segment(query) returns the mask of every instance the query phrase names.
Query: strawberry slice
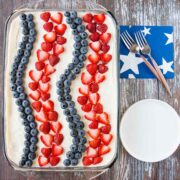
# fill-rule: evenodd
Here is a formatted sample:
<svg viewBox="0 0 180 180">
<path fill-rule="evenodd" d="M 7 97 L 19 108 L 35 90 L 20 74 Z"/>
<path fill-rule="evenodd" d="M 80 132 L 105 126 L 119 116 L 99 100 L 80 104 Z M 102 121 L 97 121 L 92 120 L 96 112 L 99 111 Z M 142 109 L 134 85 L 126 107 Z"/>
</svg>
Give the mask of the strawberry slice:
<svg viewBox="0 0 180 180">
<path fill-rule="evenodd" d="M 46 22 L 48 22 L 51 15 L 50 12 L 45 12 L 41 14 L 40 17 L 40 18 Z"/>
<path fill-rule="evenodd" d="M 112 135 L 110 134 L 101 134 L 101 138 L 100 136 L 102 143 L 103 141 L 104 145 L 109 145 L 112 139 Z"/>
<path fill-rule="evenodd" d="M 100 83 L 104 81 L 106 77 L 104 77 L 106 76 L 99 73 L 98 72 L 95 76 L 95 81 L 96 83 Z"/>
<path fill-rule="evenodd" d="M 110 41 L 111 37 L 111 34 L 109 33 L 102 33 L 104 34 L 100 35 L 100 39 L 102 42 L 102 43 L 106 44 Z"/>
<path fill-rule="evenodd" d="M 101 60 L 101 56 L 97 53 L 92 53 L 94 54 L 90 54 L 88 57 L 88 59 L 91 63 L 96 64 Z"/>
<path fill-rule="evenodd" d="M 42 166 L 40 167 L 47 165 L 49 163 L 49 159 L 42 156 L 39 156 L 38 158 L 38 162 L 39 166 Z"/>
<path fill-rule="evenodd" d="M 103 24 L 105 20 L 106 19 L 105 14 L 102 13 L 102 14 L 93 15 L 95 16 L 93 18 L 95 22 L 99 24 Z"/>
<path fill-rule="evenodd" d="M 88 100 L 87 96 L 79 96 L 77 99 L 78 103 L 82 105 L 85 105 L 86 104 Z"/>
<path fill-rule="evenodd" d="M 89 99 L 90 103 L 94 105 L 97 104 L 100 98 L 100 95 L 97 93 L 89 93 Z"/>
<path fill-rule="evenodd" d="M 37 61 L 35 64 L 36 69 L 39 71 L 43 70 L 45 66 L 45 63 L 41 61 Z"/>
<path fill-rule="evenodd" d="M 105 33 L 107 31 L 108 27 L 106 24 L 100 24 L 102 25 L 98 25 L 97 30 L 101 32 L 101 33 Z"/>
<path fill-rule="evenodd" d="M 104 113 L 103 112 L 103 108 L 102 104 L 98 103 L 95 105 L 94 105 L 93 109 L 95 113 L 100 114 Z"/>
<path fill-rule="evenodd" d="M 86 96 L 87 94 L 88 96 L 89 91 L 89 87 L 84 85 L 83 86 L 79 88 L 79 93 L 81 93 L 81 94 Z"/>
<path fill-rule="evenodd" d="M 46 64 L 44 70 L 44 74 L 47 76 L 55 72 L 57 70 L 55 68 L 48 64 Z"/>
<path fill-rule="evenodd" d="M 39 81 L 42 77 L 43 76 L 43 72 L 39 71 L 31 70 L 29 73 L 29 77 L 34 81 L 39 82 Z"/>
<path fill-rule="evenodd" d="M 41 50 L 37 50 L 37 57 L 39 61 L 44 61 L 48 59 L 49 58 L 49 54 L 46 52 Z"/>
<path fill-rule="evenodd" d="M 89 23 L 86 27 L 86 29 L 90 30 L 89 31 L 89 32 L 94 33 L 96 32 L 96 23 Z"/>
<path fill-rule="evenodd" d="M 88 13 L 83 16 L 83 21 L 87 23 L 91 23 L 93 19 L 93 15 L 90 13 Z"/>
<path fill-rule="evenodd" d="M 100 42 L 98 41 L 99 42 L 94 42 L 89 44 L 90 47 L 93 51 L 98 52 L 101 50 L 101 46 L 102 46 Z"/>
<path fill-rule="evenodd" d="M 55 133 L 57 133 L 55 134 L 59 133 L 62 128 L 62 126 L 60 122 L 51 122 L 51 130 Z"/>
<path fill-rule="evenodd" d="M 52 50 L 52 46 L 53 47 L 51 43 L 47 42 L 43 42 L 42 44 L 41 42 L 41 49 L 44 51 L 48 52 Z"/>
<path fill-rule="evenodd" d="M 108 71 L 108 67 L 107 66 L 103 64 L 99 64 L 98 67 L 99 74 L 100 73 L 102 74 Z"/>
<path fill-rule="evenodd" d="M 55 110 L 54 109 L 54 102 L 50 100 L 47 101 L 42 104 L 42 106 L 44 111 L 47 112 Z"/>
<path fill-rule="evenodd" d="M 83 72 L 81 75 L 81 79 L 82 83 L 86 85 L 90 84 L 93 80 L 93 76 L 90 75 L 90 74 Z"/>
<path fill-rule="evenodd" d="M 90 158 L 94 158 L 98 156 L 97 152 L 94 148 L 88 147 L 87 150 L 87 156 Z"/>
<path fill-rule="evenodd" d="M 98 121 L 95 120 L 93 121 L 89 124 L 89 128 L 92 129 L 97 129 L 98 127 Z"/>
<path fill-rule="evenodd" d="M 46 158 L 50 158 L 49 157 L 52 151 L 51 148 L 43 148 L 42 147 L 41 152 Z"/>
<path fill-rule="evenodd" d="M 96 140 L 89 141 L 90 148 L 91 147 L 95 149 L 100 146 L 101 142 L 101 140 L 99 139 L 94 139 Z"/>
<path fill-rule="evenodd" d="M 48 100 L 50 98 L 50 94 L 49 93 L 41 92 L 41 99 L 44 101 Z"/>
<path fill-rule="evenodd" d="M 62 134 L 56 134 L 54 137 L 54 142 L 56 145 L 60 145 L 62 142 L 64 138 Z"/>
<path fill-rule="evenodd" d="M 97 119 L 99 122 L 106 125 L 109 124 L 109 116 L 105 111 L 104 113 L 98 116 Z"/>
<path fill-rule="evenodd" d="M 94 42 L 99 41 L 100 37 L 100 34 L 97 32 L 95 32 L 89 36 L 90 40 Z"/>
<path fill-rule="evenodd" d="M 83 105 L 81 109 L 85 112 L 90 112 L 92 108 L 92 104 L 90 103 Z"/>
<path fill-rule="evenodd" d="M 98 84 L 93 82 L 93 83 L 90 84 L 89 87 L 90 92 L 94 93 L 98 92 L 99 88 L 99 85 Z"/>
<path fill-rule="evenodd" d="M 39 87 L 40 91 L 44 92 L 48 92 L 50 88 L 50 84 L 48 83 L 44 84 L 46 83 L 43 83 L 39 82 Z"/>
<path fill-rule="evenodd" d="M 62 45 L 58 44 L 54 44 L 53 47 L 53 53 L 56 55 L 58 55 L 64 52 L 64 47 Z"/>
<path fill-rule="evenodd" d="M 111 131 L 111 126 L 112 125 L 108 124 L 104 126 L 103 126 L 100 128 L 102 133 L 107 134 Z"/>
<path fill-rule="evenodd" d="M 90 137 L 94 139 L 98 139 L 100 135 L 100 129 L 92 129 L 87 132 Z"/>
<path fill-rule="evenodd" d="M 112 58 L 112 55 L 108 54 L 103 54 L 101 55 L 102 61 L 102 62 L 106 64 L 110 62 Z"/>
<path fill-rule="evenodd" d="M 66 38 L 62 36 L 58 36 L 57 39 L 57 43 L 61 45 L 65 44 L 67 40 Z"/>
<path fill-rule="evenodd" d="M 53 143 L 52 150 L 52 155 L 55 156 L 60 156 L 64 151 L 65 150 L 61 147 L 54 144 Z"/>
<path fill-rule="evenodd" d="M 56 23 L 58 24 L 62 23 L 63 15 L 59 12 L 57 13 L 53 13 L 55 14 L 51 15 L 51 20 Z"/>
<path fill-rule="evenodd" d="M 60 158 L 55 156 L 51 156 L 49 159 L 49 161 L 51 165 L 51 166 L 55 166 L 60 162 Z"/>
<path fill-rule="evenodd" d="M 88 64 L 86 67 L 87 70 L 92 76 L 95 75 L 95 74 L 97 70 L 97 65 L 95 64 Z"/>
<path fill-rule="evenodd" d="M 50 123 L 49 122 L 45 122 L 40 125 L 39 130 L 45 134 L 49 134 L 50 130 Z"/>
<path fill-rule="evenodd" d="M 65 24 L 61 24 L 54 27 L 55 32 L 59 35 L 64 35 L 65 31 L 66 31 L 67 27 Z"/>
<path fill-rule="evenodd" d="M 101 46 L 101 50 L 102 50 L 104 54 L 108 52 L 110 50 L 110 46 L 106 44 L 104 44 Z"/>
<path fill-rule="evenodd" d="M 43 122 L 47 122 L 48 120 L 47 116 L 45 112 L 41 110 L 39 113 L 36 113 L 35 118 L 37 121 Z"/>
<path fill-rule="evenodd" d="M 51 134 L 47 134 L 45 135 L 41 135 L 40 138 L 42 142 L 45 146 L 50 147 L 52 144 L 53 140 L 53 136 Z"/>
<path fill-rule="evenodd" d="M 56 39 L 56 33 L 52 31 L 53 32 L 49 32 L 43 36 L 44 40 L 49 43 L 53 43 Z"/>
<path fill-rule="evenodd" d="M 111 149 L 110 148 L 110 147 L 103 145 L 102 144 L 99 148 L 98 153 L 99 155 L 103 155 L 109 153 Z"/>
<path fill-rule="evenodd" d="M 43 104 L 39 101 L 36 101 L 32 103 L 32 105 L 33 109 L 37 111 L 38 112 L 40 112 L 42 105 Z"/>
<path fill-rule="evenodd" d="M 37 90 L 35 91 L 33 91 L 33 92 L 29 94 L 29 97 L 34 100 L 37 101 L 40 99 L 41 95 L 41 93 Z"/>
<path fill-rule="evenodd" d="M 48 120 L 51 121 L 57 121 L 58 117 L 58 113 L 55 111 L 52 111 L 48 112 Z"/>
<path fill-rule="evenodd" d="M 86 157 L 87 156 L 83 157 L 83 160 L 82 161 L 84 166 L 88 166 L 92 164 L 93 162 L 92 158 Z"/>
<path fill-rule="evenodd" d="M 92 121 L 96 120 L 96 115 L 94 111 L 92 111 L 87 113 L 83 116 L 88 120 Z"/>
<path fill-rule="evenodd" d="M 49 56 L 49 62 L 51 66 L 54 66 L 60 61 L 59 57 L 54 54 L 53 54 Z"/>
<path fill-rule="evenodd" d="M 29 88 L 34 91 L 37 90 L 39 83 L 37 82 L 30 82 L 28 85 Z"/>
<path fill-rule="evenodd" d="M 48 22 L 44 24 L 43 27 L 45 31 L 50 32 L 52 31 L 53 27 L 53 23 L 52 22 Z"/>
<path fill-rule="evenodd" d="M 46 83 L 50 81 L 50 77 L 43 75 L 42 79 L 41 77 L 42 83 Z"/>
<path fill-rule="evenodd" d="M 103 158 L 99 156 L 100 157 L 95 157 L 93 160 L 93 164 L 95 165 L 101 163 L 103 159 Z"/>
</svg>

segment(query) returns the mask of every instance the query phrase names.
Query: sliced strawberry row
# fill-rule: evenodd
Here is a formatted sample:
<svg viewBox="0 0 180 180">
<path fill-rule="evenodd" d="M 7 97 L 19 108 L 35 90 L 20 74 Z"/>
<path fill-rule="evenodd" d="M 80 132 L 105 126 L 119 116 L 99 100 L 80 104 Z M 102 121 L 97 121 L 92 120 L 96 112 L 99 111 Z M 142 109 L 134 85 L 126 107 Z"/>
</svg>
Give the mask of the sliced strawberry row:
<svg viewBox="0 0 180 180">
<path fill-rule="evenodd" d="M 54 109 L 54 102 L 50 99 L 51 95 L 49 91 L 51 87 L 50 80 L 51 80 L 50 75 L 54 73 L 56 70 L 55 66 L 60 62 L 60 55 L 65 51 L 63 46 L 66 42 L 66 38 L 63 36 L 67 28 L 65 24 L 62 24 L 63 16 L 60 12 L 54 13 L 51 16 L 50 12 L 43 12 L 40 16 L 43 21 L 45 21 L 43 28 L 47 33 L 43 36 L 44 42 L 41 43 L 41 48 L 37 50 L 37 61 L 35 62 L 35 66 L 36 70 L 31 70 L 29 73 L 29 77 L 33 81 L 29 83 L 29 88 L 32 90 L 29 96 L 33 101 L 31 105 L 35 112 L 35 118 L 39 123 L 40 139 L 44 146 L 41 150 L 42 155 L 38 156 L 38 162 L 40 166 L 46 166 L 49 162 L 51 166 L 56 166 L 60 161 L 60 156 L 63 152 L 63 147 L 60 146 L 64 138 L 61 133 L 62 125 L 58 120 L 59 119 L 58 114 Z"/>
<path fill-rule="evenodd" d="M 88 124 L 89 129 L 87 133 L 91 139 L 87 148 L 86 155 L 83 159 L 83 164 L 86 166 L 98 164 L 104 160 L 102 156 L 110 152 L 110 148 L 109 145 L 113 137 L 110 133 L 111 127 L 108 113 L 105 112 L 103 106 L 100 101 L 101 96 L 98 92 L 100 88 L 100 84 L 104 82 L 106 78 L 105 74 L 108 70 L 108 64 L 112 59 L 112 55 L 108 53 L 110 49 L 109 43 L 111 39 L 111 34 L 107 32 L 108 27 L 105 23 L 106 17 L 104 14 L 93 15 L 89 13 L 83 16 L 83 22 L 87 23 L 86 28 L 90 33 L 89 38 L 92 41 L 88 44 L 92 52 L 88 57 L 89 64 L 86 67 L 86 72 L 81 74 L 81 81 L 83 85 L 79 89 L 79 93 L 81 94 L 77 99 L 78 103 L 82 106 L 81 108 L 85 113 L 84 118 L 89 121 L 89 126 Z"/>
</svg>

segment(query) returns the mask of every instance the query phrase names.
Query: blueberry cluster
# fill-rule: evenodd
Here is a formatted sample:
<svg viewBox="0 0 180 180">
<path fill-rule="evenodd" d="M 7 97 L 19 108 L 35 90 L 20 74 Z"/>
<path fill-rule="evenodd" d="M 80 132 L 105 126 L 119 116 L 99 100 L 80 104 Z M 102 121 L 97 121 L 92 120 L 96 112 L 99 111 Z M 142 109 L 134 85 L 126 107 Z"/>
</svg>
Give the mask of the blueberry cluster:
<svg viewBox="0 0 180 180">
<path fill-rule="evenodd" d="M 69 150 L 66 155 L 67 159 L 63 161 L 65 166 L 70 166 L 70 165 L 74 166 L 78 164 L 79 159 L 81 159 L 82 155 L 82 154 L 86 149 L 85 144 L 87 141 L 86 136 L 85 138 L 84 124 L 81 120 L 80 122 L 80 117 L 77 113 L 77 111 L 75 107 L 75 103 L 72 100 L 72 98 L 70 94 L 71 90 L 70 86 L 71 86 L 72 81 L 76 79 L 76 77 L 84 66 L 84 62 L 86 59 L 86 55 L 88 51 L 88 43 L 87 39 L 88 35 L 85 31 L 85 27 L 82 23 L 82 19 L 77 16 L 77 12 L 73 11 L 69 12 L 65 12 L 66 20 L 66 21 L 70 26 L 72 30 L 73 36 L 74 34 L 74 45 L 73 58 L 73 62 L 69 64 L 67 69 L 65 70 L 64 74 L 61 75 L 60 79 L 57 83 L 58 91 L 57 89 L 58 99 L 61 104 L 61 108 L 64 109 L 64 113 L 66 117 L 67 122 L 69 123 L 70 133 L 73 138 L 72 143 L 73 143 L 70 148 L 70 152 Z"/>
<path fill-rule="evenodd" d="M 21 14 L 20 19 L 21 17 L 22 32 L 24 36 L 23 37 L 22 41 L 19 45 L 19 49 L 18 50 L 17 55 L 14 59 L 14 62 L 12 66 L 12 70 L 10 74 L 11 76 L 11 89 L 13 93 L 13 97 L 16 99 L 16 103 L 18 107 L 18 111 L 20 112 L 20 117 L 21 117 L 25 132 L 25 139 L 23 153 L 21 160 L 19 164 L 22 168 L 22 166 L 28 167 L 32 166 L 32 162 L 35 158 L 36 156 L 35 151 L 36 153 L 38 139 L 37 136 L 38 132 L 36 128 L 38 126 L 37 125 L 34 118 L 32 109 L 26 93 L 25 92 L 23 85 L 23 78 L 24 72 L 28 63 L 32 48 L 33 48 L 33 43 L 35 40 L 36 31 L 35 29 L 35 25 L 33 21 L 33 15 L 31 14 L 25 15 L 27 14 Z"/>
</svg>

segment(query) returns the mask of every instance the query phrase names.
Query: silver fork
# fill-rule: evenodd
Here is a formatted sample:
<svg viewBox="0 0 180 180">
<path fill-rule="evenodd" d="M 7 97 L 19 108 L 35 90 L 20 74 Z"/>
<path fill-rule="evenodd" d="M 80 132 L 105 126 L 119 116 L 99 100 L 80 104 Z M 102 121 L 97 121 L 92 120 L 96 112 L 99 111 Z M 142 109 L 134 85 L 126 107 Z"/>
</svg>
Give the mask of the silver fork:
<svg viewBox="0 0 180 180">
<path fill-rule="evenodd" d="M 140 49 L 139 47 L 133 39 L 128 32 L 129 31 L 126 31 L 121 34 L 121 38 L 126 47 L 130 50 L 130 52 L 134 53 L 140 56 L 144 61 L 147 66 L 151 71 L 157 78 L 160 82 L 161 80 L 158 74 L 152 65 L 147 61 L 145 57 L 140 54 Z"/>
<path fill-rule="evenodd" d="M 142 54 L 147 55 L 148 55 L 151 60 L 154 67 L 157 72 L 159 77 L 160 77 L 161 81 L 165 87 L 168 93 L 171 95 L 170 89 L 168 84 L 163 74 L 158 66 L 156 62 L 152 56 L 151 53 L 151 49 L 144 36 L 144 34 L 140 31 L 139 31 L 135 33 L 135 38 L 140 49 L 142 53 Z"/>
</svg>

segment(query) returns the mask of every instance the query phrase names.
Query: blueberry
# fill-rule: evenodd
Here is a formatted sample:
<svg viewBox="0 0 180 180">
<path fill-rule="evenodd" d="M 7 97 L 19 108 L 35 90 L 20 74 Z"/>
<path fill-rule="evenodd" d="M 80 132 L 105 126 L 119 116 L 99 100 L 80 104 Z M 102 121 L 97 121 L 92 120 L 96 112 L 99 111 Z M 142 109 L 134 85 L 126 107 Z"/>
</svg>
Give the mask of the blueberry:
<svg viewBox="0 0 180 180">
<path fill-rule="evenodd" d="M 72 81 L 73 80 L 76 78 L 76 75 L 73 73 L 69 75 L 68 78 L 68 79 Z"/>
<path fill-rule="evenodd" d="M 26 45 L 26 49 L 31 50 L 32 50 L 33 46 L 32 43 L 27 43 Z"/>
<path fill-rule="evenodd" d="M 70 12 L 66 11 L 64 14 L 65 15 L 63 16 L 70 17 Z"/>
<path fill-rule="evenodd" d="M 35 37 L 31 36 L 29 36 L 29 41 L 28 39 L 29 43 L 33 43 L 35 41 Z"/>
<path fill-rule="evenodd" d="M 67 122 L 71 123 L 72 121 L 73 123 L 73 117 L 71 116 L 67 116 L 66 118 Z"/>
<path fill-rule="evenodd" d="M 76 57 L 74 57 L 73 60 L 73 64 L 77 65 L 79 63 L 79 59 Z"/>
<path fill-rule="evenodd" d="M 64 81 L 64 86 L 69 87 L 71 85 L 71 81 L 67 79 L 67 80 Z"/>
<path fill-rule="evenodd" d="M 29 133 L 25 133 L 25 139 L 28 140 L 32 137 L 31 136 Z"/>
<path fill-rule="evenodd" d="M 73 35 L 78 35 L 78 33 L 77 29 L 73 29 L 72 32 Z"/>
<path fill-rule="evenodd" d="M 28 22 L 28 28 L 31 29 L 35 27 L 35 26 L 34 22 L 30 22 L 32 21 Z"/>
<path fill-rule="evenodd" d="M 81 121 L 79 121 L 79 123 L 78 121 L 76 125 L 78 129 L 80 129 L 84 128 L 84 123 Z"/>
<path fill-rule="evenodd" d="M 78 65 L 78 69 L 79 67 L 80 69 L 84 67 L 84 63 L 82 62 L 81 61 Z"/>
<path fill-rule="evenodd" d="M 11 90 L 14 91 L 16 91 L 17 87 L 16 84 L 12 84 L 11 86 Z"/>
<path fill-rule="evenodd" d="M 75 130 L 71 130 L 70 135 L 73 137 L 77 137 L 78 136 L 78 132 Z"/>
<path fill-rule="evenodd" d="M 25 15 L 24 13 L 20 15 L 21 20 L 26 20 L 26 13 Z"/>
<path fill-rule="evenodd" d="M 68 101 L 68 105 L 70 109 L 71 108 L 75 106 L 75 103 L 72 101 Z"/>
<path fill-rule="evenodd" d="M 31 122 L 30 125 L 31 128 L 34 129 L 38 126 L 37 125 L 36 122 Z"/>
<path fill-rule="evenodd" d="M 68 151 L 66 154 L 66 157 L 69 159 L 73 159 L 74 157 L 74 153 L 72 151 Z"/>
<path fill-rule="evenodd" d="M 19 45 L 19 46 L 21 49 L 25 49 L 26 45 L 25 42 L 21 42 Z"/>
<path fill-rule="evenodd" d="M 70 149 L 72 152 L 76 152 L 78 150 L 78 146 L 74 144 L 73 143 L 70 147 Z"/>
<path fill-rule="evenodd" d="M 67 159 L 63 161 L 63 164 L 66 166 L 70 166 L 71 162 L 69 159 Z"/>
<path fill-rule="evenodd" d="M 65 71 L 65 75 L 68 76 L 70 74 L 70 70 L 66 69 Z"/>
<path fill-rule="evenodd" d="M 22 104 L 24 108 L 25 107 L 28 107 L 29 103 L 30 104 L 28 100 L 23 100 Z"/>
<path fill-rule="evenodd" d="M 22 100 L 21 99 L 17 99 L 16 102 L 17 105 L 20 106 L 22 105 Z"/>
<path fill-rule="evenodd" d="M 80 35 L 82 39 L 86 39 L 88 36 L 89 35 L 85 32 L 82 32 Z"/>
<path fill-rule="evenodd" d="M 74 19 L 75 18 L 77 17 L 77 12 L 75 11 L 71 11 L 70 13 L 70 17 Z"/>
<path fill-rule="evenodd" d="M 25 35 L 28 35 L 29 32 L 28 29 L 24 28 L 23 29 L 22 33 Z"/>
<path fill-rule="evenodd" d="M 80 50 L 81 53 L 83 54 L 87 54 L 88 50 L 88 48 L 86 47 L 82 47 Z"/>
<path fill-rule="evenodd" d="M 18 98 L 19 96 L 19 94 L 16 90 L 14 93 L 13 91 L 13 96 L 14 98 Z"/>
<path fill-rule="evenodd" d="M 31 122 L 35 120 L 33 115 L 31 114 L 30 113 L 27 117 L 27 119 L 30 123 Z"/>
<path fill-rule="evenodd" d="M 19 166 L 22 167 L 25 165 L 26 161 L 24 160 L 22 160 L 19 162 Z"/>
<path fill-rule="evenodd" d="M 65 80 L 61 81 L 57 81 L 56 86 L 59 88 L 63 88 L 63 84 L 64 86 L 63 81 Z M 63 75 L 63 77 L 64 77 L 64 76 Z"/>
<path fill-rule="evenodd" d="M 74 166 L 76 166 L 78 164 L 78 160 L 76 159 L 72 159 L 71 161 L 71 165 Z"/>
<path fill-rule="evenodd" d="M 27 155 L 29 154 L 23 154 L 21 158 L 21 160 L 22 160 L 26 161 L 27 159 Z"/>
<path fill-rule="evenodd" d="M 81 129 L 82 130 L 78 130 L 78 134 L 81 138 L 82 137 L 85 135 L 85 130 Z"/>
<path fill-rule="evenodd" d="M 22 86 L 18 86 L 17 88 L 17 92 L 20 93 L 22 93 L 24 89 Z M 20 73 L 19 71 L 18 73 Z"/>
<path fill-rule="evenodd" d="M 74 68 L 74 64 L 72 63 L 71 63 L 68 65 L 68 69 L 71 70 Z"/>
<path fill-rule="evenodd" d="M 79 35 L 75 35 L 74 38 L 75 42 L 80 42 L 81 40 L 81 36 Z"/>
<path fill-rule="evenodd" d="M 74 22 L 79 25 L 82 24 L 82 19 L 78 17 L 76 18 L 75 18 Z"/>
<path fill-rule="evenodd" d="M 76 29 L 77 27 L 78 26 L 74 23 L 73 23 L 70 25 L 72 29 Z"/>
<path fill-rule="evenodd" d="M 38 133 L 39 132 L 35 129 L 32 129 L 30 133 L 31 133 L 32 136 L 36 136 Z"/>
<path fill-rule="evenodd" d="M 31 137 L 30 142 L 34 144 L 38 142 L 38 138 L 36 137 Z"/>
<path fill-rule="evenodd" d="M 66 101 L 71 101 L 72 97 L 71 95 L 66 95 L 65 98 Z"/>
<path fill-rule="evenodd" d="M 33 161 L 30 160 L 26 161 L 25 166 L 27 167 L 31 167 L 32 166 L 32 162 Z"/>
<path fill-rule="evenodd" d="M 78 25 L 77 28 L 78 32 L 82 33 L 83 32 L 85 31 L 85 26 L 83 25 Z"/>
<path fill-rule="evenodd" d="M 28 159 L 30 160 L 34 160 L 36 158 L 36 154 L 32 152 L 28 154 Z"/>
<path fill-rule="evenodd" d="M 56 91 L 58 95 L 60 95 L 62 98 L 64 93 L 63 89 L 57 89 L 57 91 Z"/>
<path fill-rule="evenodd" d="M 24 109 L 21 105 L 18 109 L 19 112 L 24 112 Z"/>
<path fill-rule="evenodd" d="M 33 19 L 33 15 L 32 14 L 28 14 L 27 17 L 27 18 L 28 21 L 32 21 Z"/>
<path fill-rule="evenodd" d="M 23 42 L 28 42 L 28 36 L 23 36 L 23 39 L 22 37 Z"/>
<path fill-rule="evenodd" d="M 76 138 L 73 138 L 72 142 L 74 143 L 72 144 L 78 145 L 79 143 L 79 138 L 75 137 Z"/>
<path fill-rule="evenodd" d="M 78 152 L 76 153 L 75 154 L 75 158 L 77 159 L 81 159 L 82 155 L 82 154 Z"/>
<path fill-rule="evenodd" d="M 75 123 L 69 123 L 69 127 L 70 129 L 74 129 L 76 127 Z"/>
<path fill-rule="evenodd" d="M 74 108 L 69 108 L 71 116 L 72 115 L 76 115 L 77 114 L 77 110 Z"/>
<path fill-rule="evenodd" d="M 58 96 L 58 101 L 60 102 L 64 102 L 65 100 L 66 99 L 62 96 Z"/>
<path fill-rule="evenodd" d="M 85 152 L 86 150 L 86 146 L 81 144 L 78 146 L 78 151 L 81 152 Z"/>
<path fill-rule="evenodd" d="M 34 29 L 30 29 L 29 32 L 30 35 L 32 36 L 36 35 L 36 30 Z"/>
<path fill-rule="evenodd" d="M 17 78 L 16 81 L 17 86 L 18 85 L 22 85 L 23 82 L 21 78 Z"/>
<path fill-rule="evenodd" d="M 29 122 L 28 121 L 24 119 L 23 121 L 23 125 L 26 126 L 30 125 L 29 124 Z"/>
<path fill-rule="evenodd" d="M 80 121 L 80 117 L 81 118 L 78 114 L 73 116 L 73 120 L 76 122 Z"/>
<path fill-rule="evenodd" d="M 26 99 L 27 95 L 25 93 L 21 93 L 19 97 L 21 97 L 19 98 L 23 100 Z"/>
<path fill-rule="evenodd" d="M 67 24 L 71 24 L 73 21 L 69 16 L 66 20 Z"/>
<path fill-rule="evenodd" d="M 75 42 L 77 43 L 74 43 L 73 47 L 77 50 L 79 50 L 81 47 L 81 43 L 79 42 Z"/>
<path fill-rule="evenodd" d="M 21 113 L 20 116 L 23 120 L 26 120 L 27 117 L 25 113 Z"/>
<path fill-rule="evenodd" d="M 78 57 L 81 62 L 85 61 L 86 60 L 86 56 L 83 54 L 82 54 Z"/>
<path fill-rule="evenodd" d="M 30 146 L 30 151 L 33 152 L 35 152 L 37 150 L 37 146 L 33 144 Z"/>
<path fill-rule="evenodd" d="M 79 74 L 80 72 L 80 68 L 79 67 L 75 67 L 73 72 L 76 74 Z"/>
<path fill-rule="evenodd" d="M 30 57 L 31 53 L 30 50 L 25 50 L 24 53 L 25 58 L 26 57 Z"/>
<path fill-rule="evenodd" d="M 19 71 L 23 71 L 25 69 L 25 65 L 24 64 L 20 64 L 19 67 Z"/>
<path fill-rule="evenodd" d="M 13 63 L 13 67 L 12 65 L 13 70 L 17 70 L 18 66 L 18 63 Z"/>
<path fill-rule="evenodd" d="M 25 132 L 29 133 L 31 130 L 32 129 L 28 126 L 25 126 Z"/>
<path fill-rule="evenodd" d="M 67 115 L 65 116 L 70 115 L 70 113 L 69 109 L 65 109 L 64 111 L 64 115 Z"/>
<path fill-rule="evenodd" d="M 81 45 L 85 47 L 89 46 L 88 45 L 88 41 L 84 39 L 81 41 Z"/>
<path fill-rule="evenodd" d="M 24 144 L 27 148 L 28 147 L 30 146 L 30 142 L 26 140 L 25 142 L 24 140 Z"/>
<path fill-rule="evenodd" d="M 73 52 L 73 56 L 77 57 L 81 54 L 79 50 L 74 50 Z"/>
<path fill-rule="evenodd" d="M 26 107 L 25 110 L 26 115 L 27 114 L 31 114 L 32 113 L 32 109 L 30 107 Z"/>
<path fill-rule="evenodd" d="M 87 141 L 88 140 L 84 137 L 82 137 L 81 139 L 80 137 L 80 142 L 81 144 L 85 144 Z"/>
<path fill-rule="evenodd" d="M 23 75 L 24 74 L 20 71 L 18 71 L 16 75 L 18 77 L 16 78 L 21 78 Z"/>
<path fill-rule="evenodd" d="M 29 152 L 29 148 L 27 147 L 26 146 L 23 150 L 24 154 L 28 154 Z"/>
<path fill-rule="evenodd" d="M 61 82 L 62 81 L 65 81 L 66 79 L 66 77 L 63 73 L 60 77 Z"/>
<path fill-rule="evenodd" d="M 62 104 L 61 102 L 61 107 L 62 109 L 66 109 L 68 106 L 69 105 L 65 102 L 63 102 Z"/>
</svg>

